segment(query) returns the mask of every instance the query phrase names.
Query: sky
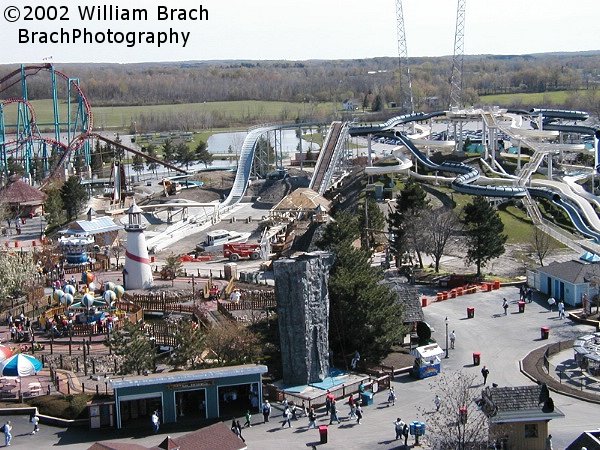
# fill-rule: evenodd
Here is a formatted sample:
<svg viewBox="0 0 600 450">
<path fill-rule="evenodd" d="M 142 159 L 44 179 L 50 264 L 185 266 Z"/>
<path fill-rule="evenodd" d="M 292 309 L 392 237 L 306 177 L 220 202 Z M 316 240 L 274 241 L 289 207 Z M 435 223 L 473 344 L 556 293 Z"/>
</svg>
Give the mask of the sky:
<svg viewBox="0 0 600 450">
<path fill-rule="evenodd" d="M 232 59 L 263 60 L 353 59 L 397 55 L 396 0 L 250 0 L 111 0 L 35 0 L 2 0 L 0 23 L 0 63 L 79 62 L 113 62 L 117 63 Z M 556 0 L 468 0 L 467 4 L 464 49 L 466 54 L 522 54 L 546 52 L 600 50 L 600 0 L 573 0 L 569 2 Z M 457 0 L 403 0 L 408 57 L 451 55 L 453 51 Z M 148 15 L 138 20 L 81 19 L 78 7 L 83 5 L 90 7 L 118 6 L 123 13 L 126 8 L 144 8 Z M 170 20 L 158 20 L 160 11 L 173 9 L 190 11 L 201 7 L 206 11 L 202 20 L 178 16 Z M 61 41 L 43 43 L 44 35 L 34 33 L 51 33 L 45 37 Z M 65 42 L 77 32 L 81 33 L 76 42 Z M 95 42 L 82 42 L 84 35 Z M 157 39 L 167 39 L 158 47 Z"/>
</svg>

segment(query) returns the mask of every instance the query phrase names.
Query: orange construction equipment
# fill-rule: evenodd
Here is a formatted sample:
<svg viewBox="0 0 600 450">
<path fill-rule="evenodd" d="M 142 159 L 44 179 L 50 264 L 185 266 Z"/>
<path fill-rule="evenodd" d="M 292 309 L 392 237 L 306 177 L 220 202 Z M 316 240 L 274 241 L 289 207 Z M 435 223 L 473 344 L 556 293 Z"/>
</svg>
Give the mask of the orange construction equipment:
<svg viewBox="0 0 600 450">
<path fill-rule="evenodd" d="M 253 260 L 258 260 L 260 257 L 260 244 L 232 243 L 234 244 L 223 244 L 223 256 L 229 259 L 230 261 L 235 262 L 242 258 L 249 258 Z"/>
</svg>

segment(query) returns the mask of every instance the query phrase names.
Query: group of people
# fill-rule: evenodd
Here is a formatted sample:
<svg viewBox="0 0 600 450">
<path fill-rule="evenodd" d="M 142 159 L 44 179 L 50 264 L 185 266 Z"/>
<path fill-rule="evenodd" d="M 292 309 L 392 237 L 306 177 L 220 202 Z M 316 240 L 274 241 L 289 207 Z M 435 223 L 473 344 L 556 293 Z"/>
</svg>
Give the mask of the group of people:
<svg viewBox="0 0 600 450">
<path fill-rule="evenodd" d="M 533 295 L 533 290 L 532 288 L 525 285 L 521 285 L 519 288 L 520 294 L 519 300 L 522 301 L 526 301 L 529 303 L 533 302 L 532 301 Z"/>
<path fill-rule="evenodd" d="M 28 342 L 33 334 L 31 320 L 22 313 L 18 317 L 14 317 L 10 313 L 7 319 L 9 328 L 11 341 L 18 343 L 21 342 Z"/>
</svg>

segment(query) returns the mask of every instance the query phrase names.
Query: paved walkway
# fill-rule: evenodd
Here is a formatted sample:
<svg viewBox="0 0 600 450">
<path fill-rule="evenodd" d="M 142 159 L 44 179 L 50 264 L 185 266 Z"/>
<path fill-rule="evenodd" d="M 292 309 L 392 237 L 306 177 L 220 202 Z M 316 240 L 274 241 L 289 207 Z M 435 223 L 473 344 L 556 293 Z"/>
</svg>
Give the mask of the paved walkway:
<svg viewBox="0 0 600 450">
<path fill-rule="evenodd" d="M 450 331 L 455 329 L 457 337 L 455 350 L 450 350 L 450 358 L 443 361 L 443 371 L 460 371 L 474 375 L 481 381 L 480 366 L 472 366 L 472 351 L 482 352 L 482 363 L 490 368 L 489 381 L 504 386 L 528 385 L 532 382 L 519 372 L 519 362 L 529 351 L 544 344 L 572 338 L 590 331 L 589 327 L 558 319 L 556 312 L 550 313 L 544 301 L 527 304 L 524 315 L 517 312 L 518 288 L 507 287 L 494 292 L 474 294 L 430 305 L 424 309 L 426 320 L 435 328 L 434 337 L 445 347 L 445 327 L 444 318 L 448 317 Z M 394 438 L 393 422 L 397 416 L 408 422 L 415 420 L 428 421 L 429 412 L 434 410 L 433 398 L 439 377 L 416 381 L 407 376 L 398 377 L 394 383 L 398 397 L 395 407 L 387 407 L 385 394 L 375 395 L 375 404 L 364 408 L 364 420 L 360 425 L 345 419 L 346 407 L 341 408 L 342 424 L 329 427 L 329 443 L 321 447 L 335 449 L 388 449 L 403 448 Z M 21 445 L 20 441 L 29 443 L 22 448 L 30 448 L 33 442 L 42 442 L 47 446 L 55 443 L 66 449 L 85 449 L 89 447 L 89 441 L 95 439 L 117 440 L 150 446 L 159 444 L 166 434 L 177 436 L 176 427 L 164 427 L 164 436 L 146 435 L 146 430 L 117 432 L 105 431 L 96 433 L 86 430 L 73 429 L 65 431 L 56 429 L 54 434 L 47 434 L 42 441 L 36 436 L 15 438 L 14 445 Z M 294 423 L 293 429 L 283 428 L 275 421 L 265 425 L 257 423 L 261 417 L 254 415 L 256 426 L 243 430 L 249 449 L 304 449 L 318 443 L 318 431 L 306 429 L 307 421 L 305 417 Z M 554 448 L 564 448 L 584 430 L 597 429 L 597 405 L 556 394 L 552 394 L 555 404 L 566 414 L 565 418 L 550 421 L 550 431 L 554 438 Z M 550 338 L 547 342 L 540 339 L 540 326 L 551 326 Z M 476 307 L 474 319 L 466 319 L 466 309 L 469 305 Z M 504 316 L 502 305 L 503 296 L 510 302 L 509 314 Z M 478 396 L 482 386 L 478 385 L 474 387 L 474 396 Z M 420 414 L 417 409 L 420 405 L 425 408 L 425 414 Z M 318 423 L 329 423 L 322 414 Z M 414 441 L 409 437 L 409 446 Z"/>
</svg>

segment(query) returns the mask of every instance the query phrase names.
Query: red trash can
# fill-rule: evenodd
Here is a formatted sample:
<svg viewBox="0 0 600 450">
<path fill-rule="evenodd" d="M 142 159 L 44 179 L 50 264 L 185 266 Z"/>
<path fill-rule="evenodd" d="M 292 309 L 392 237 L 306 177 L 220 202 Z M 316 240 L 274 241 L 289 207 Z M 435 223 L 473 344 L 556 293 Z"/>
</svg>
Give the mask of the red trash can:
<svg viewBox="0 0 600 450">
<path fill-rule="evenodd" d="M 421 301 L 422 307 L 426 307 L 428 305 L 428 301 L 427 297 L 422 297 Z"/>
<path fill-rule="evenodd" d="M 328 426 L 326 425 L 321 425 L 317 428 L 319 429 L 320 443 L 323 444 L 327 443 L 328 441 Z"/>
<path fill-rule="evenodd" d="M 493 283 L 493 289 L 496 290 L 500 288 L 500 282 L 499 280 L 495 280 Z"/>
<path fill-rule="evenodd" d="M 525 302 L 523 301 L 519 301 L 518 303 L 519 313 L 524 313 L 525 309 Z"/>
<path fill-rule="evenodd" d="M 541 339 L 548 339 L 549 337 L 550 327 L 546 326 L 542 326 L 544 327 L 541 327 Z"/>
<path fill-rule="evenodd" d="M 474 318 L 475 307 L 467 307 L 467 318 Z"/>
<path fill-rule="evenodd" d="M 473 352 L 472 356 L 473 358 L 473 364 L 476 366 L 480 365 L 481 352 Z"/>
</svg>

